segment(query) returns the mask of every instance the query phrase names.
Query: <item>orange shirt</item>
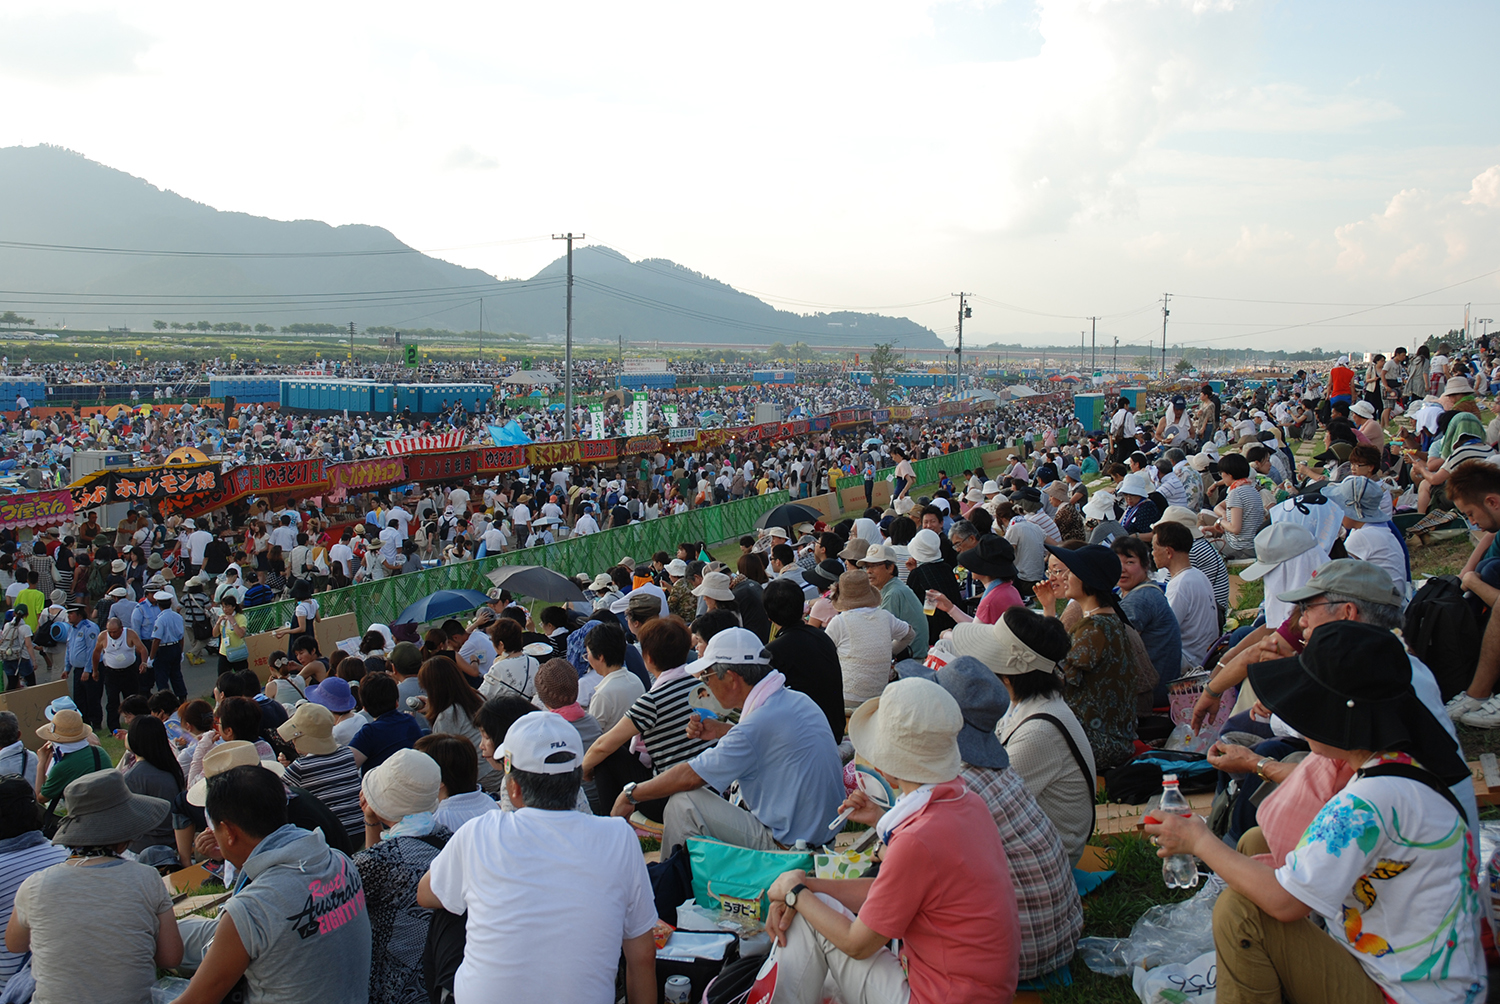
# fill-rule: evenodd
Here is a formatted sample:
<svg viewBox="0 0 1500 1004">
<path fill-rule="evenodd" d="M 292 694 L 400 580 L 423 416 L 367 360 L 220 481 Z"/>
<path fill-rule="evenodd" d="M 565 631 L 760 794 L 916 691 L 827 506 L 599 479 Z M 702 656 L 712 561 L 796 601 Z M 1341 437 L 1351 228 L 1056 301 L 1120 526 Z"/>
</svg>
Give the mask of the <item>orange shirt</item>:
<svg viewBox="0 0 1500 1004">
<path fill-rule="evenodd" d="M 1329 384 L 1329 397 L 1350 396 L 1354 374 L 1353 370 L 1346 366 L 1335 366 L 1330 373 Z"/>
</svg>

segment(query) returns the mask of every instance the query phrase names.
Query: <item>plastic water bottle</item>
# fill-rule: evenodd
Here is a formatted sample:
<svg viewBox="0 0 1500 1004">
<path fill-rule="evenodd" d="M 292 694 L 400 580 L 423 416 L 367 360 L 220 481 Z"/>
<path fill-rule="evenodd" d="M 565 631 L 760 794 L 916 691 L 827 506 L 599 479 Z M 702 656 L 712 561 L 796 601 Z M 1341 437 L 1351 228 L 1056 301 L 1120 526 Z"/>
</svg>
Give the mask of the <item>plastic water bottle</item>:
<svg viewBox="0 0 1500 1004">
<path fill-rule="evenodd" d="M 1196 858 L 1190 854 L 1178 854 L 1164 858 L 1162 869 L 1163 879 L 1168 888 L 1192 889 L 1198 885 L 1199 877 Z M 1162 814 L 1191 815 L 1192 811 L 1187 799 L 1180 790 L 1176 774 L 1168 774 L 1163 777 L 1164 788 L 1159 807 Z"/>
</svg>

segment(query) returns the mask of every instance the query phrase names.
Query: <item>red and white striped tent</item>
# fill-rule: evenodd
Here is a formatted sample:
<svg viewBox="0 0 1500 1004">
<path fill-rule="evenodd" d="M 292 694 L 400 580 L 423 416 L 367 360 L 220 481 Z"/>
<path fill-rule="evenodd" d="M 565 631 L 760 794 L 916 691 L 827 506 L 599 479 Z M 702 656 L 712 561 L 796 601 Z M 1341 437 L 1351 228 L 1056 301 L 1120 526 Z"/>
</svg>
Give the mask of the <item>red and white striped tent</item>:
<svg viewBox="0 0 1500 1004">
<path fill-rule="evenodd" d="M 387 455 L 403 455 L 412 453 L 431 452 L 456 449 L 463 445 L 465 433 L 460 430 L 439 435 L 410 437 L 385 441 L 384 447 Z"/>
</svg>

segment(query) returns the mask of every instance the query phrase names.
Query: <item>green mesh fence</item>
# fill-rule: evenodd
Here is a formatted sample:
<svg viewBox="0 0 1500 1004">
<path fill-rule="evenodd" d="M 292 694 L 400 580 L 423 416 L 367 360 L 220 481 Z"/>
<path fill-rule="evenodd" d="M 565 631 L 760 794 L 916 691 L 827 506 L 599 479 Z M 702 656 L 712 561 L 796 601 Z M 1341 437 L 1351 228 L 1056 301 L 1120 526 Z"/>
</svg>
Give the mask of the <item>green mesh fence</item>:
<svg viewBox="0 0 1500 1004">
<path fill-rule="evenodd" d="M 704 507 L 681 514 L 635 523 L 628 526 L 481 559 L 363 583 L 317 594 L 322 617 L 355 613 L 361 631 L 373 623 L 391 624 L 409 604 L 442 589 L 489 589 L 492 585 L 484 574 L 502 565 L 542 565 L 569 576 L 584 573 L 594 576 L 629 556 L 643 563 L 659 550 L 673 555 L 681 541 L 703 541 L 713 544 L 753 531 L 757 519 L 770 508 L 789 500 L 785 490 Z M 289 623 L 295 602 L 286 599 L 246 610 L 250 633 L 262 632 Z"/>
<path fill-rule="evenodd" d="M 982 466 L 983 454 L 1003 448 L 998 444 L 952 452 L 935 457 L 913 461 L 912 465 L 916 473 L 916 484 L 922 486 L 937 483 L 939 470 L 946 471 L 950 478 L 954 478 L 964 470 Z M 894 466 L 877 471 L 877 480 L 885 479 L 894 473 Z"/>
</svg>

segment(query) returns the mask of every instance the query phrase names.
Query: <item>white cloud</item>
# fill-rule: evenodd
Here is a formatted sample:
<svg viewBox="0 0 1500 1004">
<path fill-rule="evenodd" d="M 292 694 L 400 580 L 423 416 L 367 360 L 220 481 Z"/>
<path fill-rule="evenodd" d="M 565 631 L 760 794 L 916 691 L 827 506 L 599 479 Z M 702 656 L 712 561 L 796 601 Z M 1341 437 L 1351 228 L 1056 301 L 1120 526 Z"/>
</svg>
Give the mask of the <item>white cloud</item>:
<svg viewBox="0 0 1500 1004">
<path fill-rule="evenodd" d="M 111 11 L 58 10 L 47 6 L 0 17 L 0 38 L 5 39 L 5 51 L 0 60 L 0 75 L 32 78 L 54 83 L 72 83 L 137 72 L 137 59 L 151 46 L 152 37 Z"/>
<path fill-rule="evenodd" d="M 1492 267 L 1500 256 L 1500 235 L 1496 228 L 1497 191 L 1500 187 L 1500 164 L 1475 177 L 1468 192 L 1435 193 L 1421 189 L 1405 189 L 1391 198 L 1382 212 L 1337 228 L 1335 235 L 1339 248 L 1338 270 L 1419 282 L 1455 281 Z"/>
</svg>

